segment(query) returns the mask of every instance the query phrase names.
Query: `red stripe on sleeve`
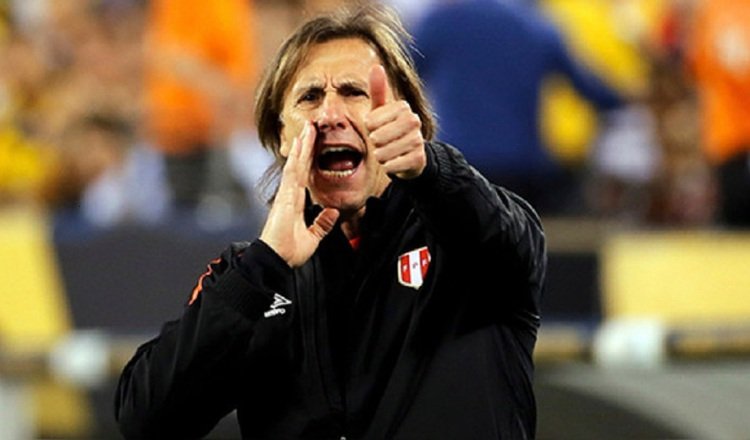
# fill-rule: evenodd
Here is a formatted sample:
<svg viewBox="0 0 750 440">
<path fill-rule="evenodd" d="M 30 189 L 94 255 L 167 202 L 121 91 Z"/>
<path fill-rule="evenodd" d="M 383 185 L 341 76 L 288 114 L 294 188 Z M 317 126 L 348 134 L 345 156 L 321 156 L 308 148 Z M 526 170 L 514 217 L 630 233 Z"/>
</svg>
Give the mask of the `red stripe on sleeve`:
<svg viewBox="0 0 750 440">
<path fill-rule="evenodd" d="M 197 283 L 192 292 L 188 305 L 192 305 L 197 299 L 203 288 L 203 282 L 206 277 L 213 273 L 212 264 L 218 264 L 221 260 L 220 258 L 216 258 L 210 262 L 207 266 L 207 270 L 200 276 Z"/>
</svg>

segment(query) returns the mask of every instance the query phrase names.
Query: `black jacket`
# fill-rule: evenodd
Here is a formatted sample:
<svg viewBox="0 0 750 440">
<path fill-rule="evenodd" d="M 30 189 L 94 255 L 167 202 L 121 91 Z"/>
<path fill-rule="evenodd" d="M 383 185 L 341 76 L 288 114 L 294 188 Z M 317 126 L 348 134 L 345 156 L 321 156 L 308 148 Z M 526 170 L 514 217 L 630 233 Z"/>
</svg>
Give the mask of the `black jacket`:
<svg viewBox="0 0 750 440">
<path fill-rule="evenodd" d="M 539 308 L 546 263 L 543 232 L 538 217 L 524 201 L 504 189 L 492 186 L 469 166 L 457 150 L 440 143 L 427 144 L 428 165 L 421 177 L 410 181 L 394 180 L 381 198 L 370 199 L 361 226 L 363 236 L 356 252 L 337 228 L 325 238 L 311 260 L 293 271 L 262 241 L 234 245 L 210 265 L 180 319 L 166 324 L 157 338 L 140 347 L 122 373 L 116 396 L 116 414 L 122 433 L 129 438 L 192 438 L 206 435 L 220 418 L 236 408 L 243 438 L 258 439 L 521 439 L 534 437 L 536 416 L 532 384 L 533 369 L 532 354 L 540 321 Z M 311 207 L 306 214 L 311 219 L 319 208 Z"/>
</svg>

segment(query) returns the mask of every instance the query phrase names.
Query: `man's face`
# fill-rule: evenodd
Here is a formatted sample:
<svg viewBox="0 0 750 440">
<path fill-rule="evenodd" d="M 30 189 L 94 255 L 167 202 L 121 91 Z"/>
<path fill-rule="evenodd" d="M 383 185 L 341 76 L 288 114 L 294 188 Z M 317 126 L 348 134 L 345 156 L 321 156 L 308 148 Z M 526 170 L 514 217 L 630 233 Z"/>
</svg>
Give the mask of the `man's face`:
<svg viewBox="0 0 750 440">
<path fill-rule="evenodd" d="M 382 195 L 390 180 L 373 155 L 374 147 L 370 144 L 364 121 L 371 108 L 369 74 L 372 67 L 380 63 L 377 52 L 360 38 L 343 38 L 317 44 L 312 47 L 286 92 L 282 111 L 281 154 L 286 157 L 293 139 L 300 134 L 305 122 L 311 120 L 317 131 L 315 143 L 314 158 L 308 186 L 313 201 L 320 205 L 339 209 L 343 215 L 361 214 L 367 198 Z"/>
</svg>

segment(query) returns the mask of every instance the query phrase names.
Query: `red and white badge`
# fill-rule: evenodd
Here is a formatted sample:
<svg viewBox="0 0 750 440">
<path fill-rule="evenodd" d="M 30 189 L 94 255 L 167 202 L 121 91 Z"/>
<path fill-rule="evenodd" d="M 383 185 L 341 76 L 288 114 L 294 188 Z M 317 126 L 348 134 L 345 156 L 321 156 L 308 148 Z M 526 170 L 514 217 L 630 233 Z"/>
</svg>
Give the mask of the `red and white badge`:
<svg viewBox="0 0 750 440">
<path fill-rule="evenodd" d="M 428 248 L 425 246 L 420 248 L 410 251 L 401 255 L 398 260 L 398 280 L 402 285 L 416 289 L 420 288 L 427 273 L 431 258 Z"/>
</svg>

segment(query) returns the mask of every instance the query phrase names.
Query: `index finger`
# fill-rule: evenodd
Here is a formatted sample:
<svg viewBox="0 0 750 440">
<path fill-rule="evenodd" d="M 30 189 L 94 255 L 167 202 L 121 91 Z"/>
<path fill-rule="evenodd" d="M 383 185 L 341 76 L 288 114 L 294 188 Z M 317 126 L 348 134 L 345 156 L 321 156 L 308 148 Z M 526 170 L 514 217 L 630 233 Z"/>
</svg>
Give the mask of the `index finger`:
<svg viewBox="0 0 750 440">
<path fill-rule="evenodd" d="M 306 121 L 301 135 L 298 168 L 301 176 L 306 181 L 311 169 L 314 146 L 316 137 L 316 131 L 313 124 L 308 121 Z"/>
</svg>

